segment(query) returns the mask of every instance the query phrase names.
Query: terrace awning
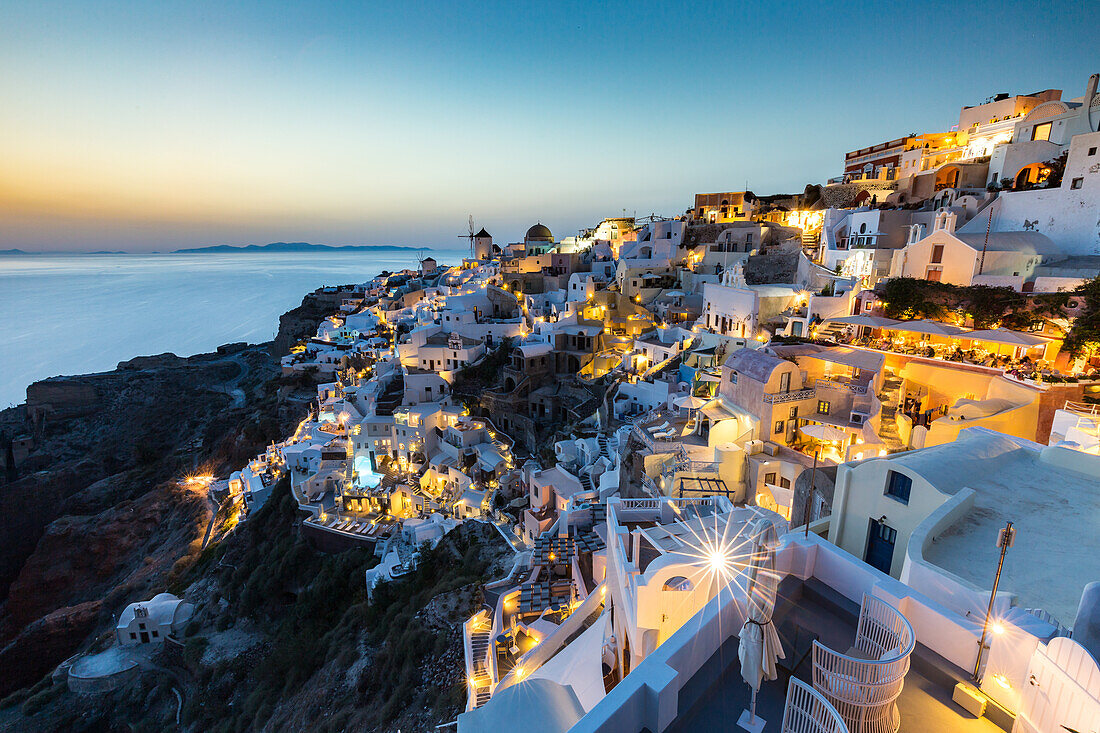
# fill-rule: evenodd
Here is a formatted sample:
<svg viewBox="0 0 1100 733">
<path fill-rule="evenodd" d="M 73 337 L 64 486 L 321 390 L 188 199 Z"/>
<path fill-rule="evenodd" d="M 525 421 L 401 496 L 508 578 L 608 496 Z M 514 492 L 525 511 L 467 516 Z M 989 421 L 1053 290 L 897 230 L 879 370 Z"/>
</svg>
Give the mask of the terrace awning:
<svg viewBox="0 0 1100 733">
<path fill-rule="evenodd" d="M 1050 339 L 1002 328 L 967 332 L 963 338 L 990 343 L 995 343 L 1021 347 L 1029 347 L 1044 346 L 1050 343 Z"/>
<path fill-rule="evenodd" d="M 870 315 L 853 315 L 853 316 L 825 318 L 826 322 L 838 323 L 859 326 L 866 326 L 874 328 L 887 328 L 901 322 L 892 319 Z"/>
<path fill-rule="evenodd" d="M 882 366 L 884 358 L 880 353 L 874 353 L 843 347 L 835 347 L 820 352 L 805 354 L 809 358 L 850 367 L 866 371 L 878 371 Z"/>
<path fill-rule="evenodd" d="M 951 325 L 930 320 L 923 319 L 921 320 L 899 322 L 894 325 L 885 327 L 888 330 L 894 331 L 951 337 L 968 338 L 971 332 Z"/>
</svg>

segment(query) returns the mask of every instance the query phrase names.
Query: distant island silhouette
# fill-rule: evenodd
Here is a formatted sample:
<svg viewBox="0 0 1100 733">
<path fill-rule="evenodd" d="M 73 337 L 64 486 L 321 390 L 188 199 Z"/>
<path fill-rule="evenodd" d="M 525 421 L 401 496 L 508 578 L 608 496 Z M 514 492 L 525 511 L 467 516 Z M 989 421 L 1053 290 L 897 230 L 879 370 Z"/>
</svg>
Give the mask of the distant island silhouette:
<svg viewBox="0 0 1100 733">
<path fill-rule="evenodd" d="M 415 247 L 392 245 L 353 245 L 337 246 L 297 242 L 276 242 L 263 245 L 216 245 L 194 248 L 179 249 L 168 252 L 157 251 L 132 253 L 123 251 L 110 251 L 104 250 L 89 252 L 39 251 L 27 251 L 15 248 L 0 250 L 0 255 L 28 255 L 51 254 L 83 255 L 130 254 L 190 254 L 213 253 L 256 253 L 271 252 L 276 253 L 322 251 L 344 252 L 349 251 L 408 251 L 431 250 L 431 247 Z"/>
<path fill-rule="evenodd" d="M 222 245 L 214 245 L 205 247 L 173 250 L 171 254 L 239 252 L 294 252 L 317 251 L 351 251 L 355 250 L 390 251 L 415 251 L 419 249 L 431 249 L 426 247 L 412 247 L 392 245 L 356 245 L 336 246 L 316 244 L 301 242 L 277 242 L 264 245 L 248 245 L 244 246 Z"/>
</svg>

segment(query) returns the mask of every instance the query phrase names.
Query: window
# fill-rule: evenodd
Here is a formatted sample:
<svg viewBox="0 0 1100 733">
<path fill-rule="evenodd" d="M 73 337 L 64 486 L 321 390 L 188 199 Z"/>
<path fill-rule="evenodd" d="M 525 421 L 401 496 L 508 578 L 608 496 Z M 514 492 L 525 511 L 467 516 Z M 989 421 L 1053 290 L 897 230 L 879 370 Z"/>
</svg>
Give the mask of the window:
<svg viewBox="0 0 1100 733">
<path fill-rule="evenodd" d="M 151 633 L 151 635 L 153 638 L 157 638 L 158 636 L 158 632 L 155 630 L 154 629 Z"/>
<path fill-rule="evenodd" d="M 823 415 L 828 415 L 831 406 L 829 401 L 819 400 L 817 407 L 817 413 Z"/>
<path fill-rule="evenodd" d="M 790 479 L 783 476 L 780 480 L 780 487 L 782 488 L 789 489 L 791 485 Z"/>
<path fill-rule="evenodd" d="M 942 258 L 944 247 L 944 245 L 937 245 L 939 244 L 933 246 L 931 262 L 937 264 L 942 262 Z"/>
<path fill-rule="evenodd" d="M 779 434 L 784 432 L 785 424 L 784 420 L 779 420 L 775 422 L 774 429 L 774 434 Z"/>
<path fill-rule="evenodd" d="M 1038 124 L 1033 127 L 1031 140 L 1036 141 L 1046 141 L 1050 139 L 1051 125 L 1050 121 L 1045 123 Z"/>
<path fill-rule="evenodd" d="M 789 419 L 793 419 L 797 418 L 798 412 L 798 406 L 792 406 L 789 411 Z"/>
<path fill-rule="evenodd" d="M 765 484 L 775 485 L 776 479 L 776 473 L 772 472 L 765 475 Z"/>
<path fill-rule="evenodd" d="M 662 590 L 669 591 L 691 591 L 694 587 L 690 580 L 682 576 L 676 576 L 666 581 L 663 585 Z"/>
<path fill-rule="evenodd" d="M 1071 189 L 1075 189 L 1074 190 L 1082 188 L 1083 182 L 1083 177 L 1078 177 L 1073 179 L 1072 180 L 1071 185 Z"/>
<path fill-rule="evenodd" d="M 130 632 L 130 637 L 132 640 L 136 640 L 137 638 L 137 634 L 134 632 Z"/>
<path fill-rule="evenodd" d="M 903 503 L 908 504 L 911 492 L 912 480 L 909 476 L 891 470 L 888 474 L 886 483 L 885 494 L 894 498 Z"/>
<path fill-rule="evenodd" d="M 1097 147 L 1090 147 L 1087 154 L 1089 156 L 1094 156 L 1097 152 Z"/>
<path fill-rule="evenodd" d="M 737 384 L 737 372 L 735 371 L 731 371 L 730 374 L 730 383 L 733 384 Z"/>
<path fill-rule="evenodd" d="M 781 374 L 780 381 L 780 392 L 786 392 L 790 391 L 790 372 L 785 372 Z"/>
</svg>

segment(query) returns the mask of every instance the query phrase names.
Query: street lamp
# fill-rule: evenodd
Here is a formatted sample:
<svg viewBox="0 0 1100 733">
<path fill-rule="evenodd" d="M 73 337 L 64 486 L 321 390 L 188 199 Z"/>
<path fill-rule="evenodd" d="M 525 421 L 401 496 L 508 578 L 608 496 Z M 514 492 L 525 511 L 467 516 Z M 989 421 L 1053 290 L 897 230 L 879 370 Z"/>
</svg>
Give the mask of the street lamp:
<svg viewBox="0 0 1100 733">
<path fill-rule="evenodd" d="M 985 641 L 990 629 L 990 619 L 992 612 L 1007 549 L 1013 545 L 1016 532 L 1011 521 L 1008 521 L 1005 527 L 999 531 L 996 545 L 1000 550 L 999 560 L 987 610 L 985 617 L 976 660 L 975 668 L 972 677 L 975 681 L 979 681 L 981 663 L 984 651 L 986 647 Z M 995 633 L 1003 633 L 1003 626 L 997 622 L 993 629 Z"/>
</svg>

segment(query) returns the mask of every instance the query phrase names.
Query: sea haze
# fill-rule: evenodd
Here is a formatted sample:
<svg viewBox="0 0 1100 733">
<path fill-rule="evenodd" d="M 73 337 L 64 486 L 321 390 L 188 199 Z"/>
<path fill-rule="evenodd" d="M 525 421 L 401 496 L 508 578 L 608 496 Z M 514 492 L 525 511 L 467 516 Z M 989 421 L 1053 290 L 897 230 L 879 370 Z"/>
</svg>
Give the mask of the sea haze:
<svg viewBox="0 0 1100 733">
<path fill-rule="evenodd" d="M 351 252 L 154 254 L 54 255 L 0 255 L 0 407 L 23 402 L 29 383 L 46 377 L 106 371 L 135 356 L 172 352 L 182 357 L 214 350 L 218 345 L 235 341 L 264 342 L 276 334 L 280 315 L 301 303 L 303 295 L 321 286 L 367 281 L 383 270 L 397 270 L 418 265 L 416 251 L 358 251 Z M 442 263 L 457 264 L 468 250 L 433 250 L 430 254 Z"/>
</svg>

